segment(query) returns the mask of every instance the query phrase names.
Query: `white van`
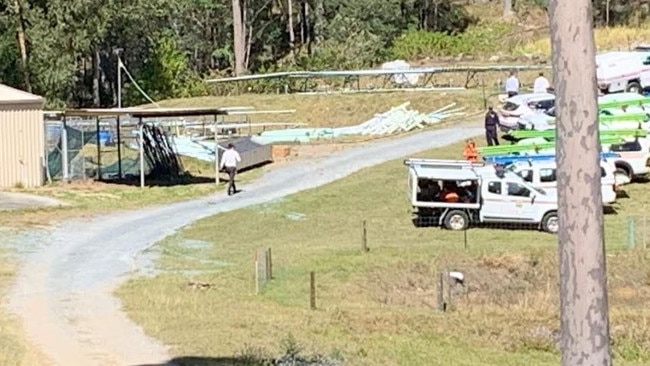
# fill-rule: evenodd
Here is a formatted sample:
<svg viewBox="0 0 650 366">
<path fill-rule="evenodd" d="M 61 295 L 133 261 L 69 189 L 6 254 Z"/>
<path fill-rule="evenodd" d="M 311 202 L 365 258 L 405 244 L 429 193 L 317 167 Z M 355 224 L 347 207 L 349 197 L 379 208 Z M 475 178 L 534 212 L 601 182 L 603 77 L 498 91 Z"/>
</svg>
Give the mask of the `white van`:
<svg viewBox="0 0 650 366">
<path fill-rule="evenodd" d="M 549 193 L 557 194 L 557 173 L 556 175 L 557 163 L 553 160 L 541 161 L 531 162 L 519 161 L 509 164 L 505 169 L 520 176 L 525 181 L 531 184 L 535 187 Z M 629 180 L 624 176 L 620 176 L 618 184 L 615 170 L 615 166 L 610 162 L 601 161 L 601 188 L 603 205 L 610 205 L 616 201 L 618 187 L 620 183 L 625 184 Z"/>
<path fill-rule="evenodd" d="M 596 70 L 598 87 L 603 94 L 623 92 L 640 93 L 642 90 L 650 87 L 648 83 L 649 79 L 648 73 L 650 72 L 650 52 L 643 49 L 637 49 L 637 50 L 625 52 L 609 52 L 601 53 L 596 55 Z"/>
<path fill-rule="evenodd" d="M 428 221 L 451 230 L 466 230 L 471 224 L 486 223 L 533 224 L 543 231 L 554 233 L 558 232 L 557 196 L 535 188 L 516 174 L 502 170 L 498 172 L 495 166 L 465 161 L 427 159 L 408 159 L 403 162 L 408 168 L 408 194 L 417 222 Z"/>
</svg>

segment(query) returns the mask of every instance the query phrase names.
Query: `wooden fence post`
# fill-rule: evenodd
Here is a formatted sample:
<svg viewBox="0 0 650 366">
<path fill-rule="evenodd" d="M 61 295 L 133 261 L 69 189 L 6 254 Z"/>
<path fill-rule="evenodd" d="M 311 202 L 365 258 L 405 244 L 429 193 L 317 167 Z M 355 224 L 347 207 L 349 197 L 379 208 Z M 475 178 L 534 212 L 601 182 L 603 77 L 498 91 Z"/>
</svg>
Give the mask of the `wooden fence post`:
<svg viewBox="0 0 650 366">
<path fill-rule="evenodd" d="M 316 309 L 316 295 L 315 276 L 315 272 L 311 270 L 310 275 L 310 307 L 312 310 Z"/>
<path fill-rule="evenodd" d="M 438 296 L 438 310 L 441 311 L 445 311 L 444 296 L 443 290 L 444 292 L 443 279 L 443 273 L 439 273 L 438 290 L 437 288 Z"/>
<path fill-rule="evenodd" d="M 364 252 L 368 252 L 369 250 L 367 243 L 367 224 L 366 220 L 363 220 L 362 223 L 362 251 Z"/>
<path fill-rule="evenodd" d="M 271 248 L 268 248 L 265 252 L 266 274 L 265 272 L 266 281 L 268 281 L 272 279 L 271 260 Z"/>
<path fill-rule="evenodd" d="M 259 269 L 259 262 L 257 258 L 255 260 L 255 291 L 256 295 L 260 293 L 260 283 L 259 274 L 260 276 Z"/>
</svg>

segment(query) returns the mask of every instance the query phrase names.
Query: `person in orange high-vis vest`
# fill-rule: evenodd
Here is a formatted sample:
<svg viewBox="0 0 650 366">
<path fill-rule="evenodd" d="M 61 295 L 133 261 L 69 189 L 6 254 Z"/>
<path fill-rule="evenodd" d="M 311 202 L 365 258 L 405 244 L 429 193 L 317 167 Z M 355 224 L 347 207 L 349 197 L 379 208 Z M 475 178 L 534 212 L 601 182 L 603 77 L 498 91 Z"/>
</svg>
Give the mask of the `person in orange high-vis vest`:
<svg viewBox="0 0 650 366">
<path fill-rule="evenodd" d="M 468 140 L 463 151 L 463 155 L 465 159 L 471 162 L 477 162 L 478 160 L 478 153 L 475 142 L 472 139 Z"/>
</svg>

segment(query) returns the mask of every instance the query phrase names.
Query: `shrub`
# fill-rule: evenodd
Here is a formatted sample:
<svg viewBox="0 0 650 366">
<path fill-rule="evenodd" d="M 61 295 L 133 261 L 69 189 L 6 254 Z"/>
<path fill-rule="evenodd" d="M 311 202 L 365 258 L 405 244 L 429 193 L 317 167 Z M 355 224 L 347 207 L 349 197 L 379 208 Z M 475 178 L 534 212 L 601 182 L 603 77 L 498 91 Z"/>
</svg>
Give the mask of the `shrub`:
<svg viewBox="0 0 650 366">
<path fill-rule="evenodd" d="M 508 40 L 513 33 L 513 27 L 506 23 L 497 23 L 489 24 L 483 23 L 468 28 L 465 32 L 458 34 L 451 34 L 436 32 L 430 32 L 418 30 L 406 32 L 396 39 L 389 50 L 389 54 L 392 58 L 409 60 L 440 56 L 450 56 L 464 54 L 480 55 L 490 53 L 494 53 L 508 46 Z"/>
</svg>

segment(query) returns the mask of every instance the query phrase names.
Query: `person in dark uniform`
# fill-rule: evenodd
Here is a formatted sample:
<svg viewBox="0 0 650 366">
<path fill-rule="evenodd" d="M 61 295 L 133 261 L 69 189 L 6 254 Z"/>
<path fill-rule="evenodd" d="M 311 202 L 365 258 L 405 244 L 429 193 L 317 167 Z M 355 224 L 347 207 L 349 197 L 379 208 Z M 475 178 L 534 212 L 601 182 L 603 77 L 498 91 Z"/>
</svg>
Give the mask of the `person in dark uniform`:
<svg viewBox="0 0 650 366">
<path fill-rule="evenodd" d="M 497 134 L 497 130 L 499 125 L 499 117 L 490 105 L 486 114 L 485 118 L 485 122 L 486 138 L 488 146 L 499 145 Z"/>
</svg>

